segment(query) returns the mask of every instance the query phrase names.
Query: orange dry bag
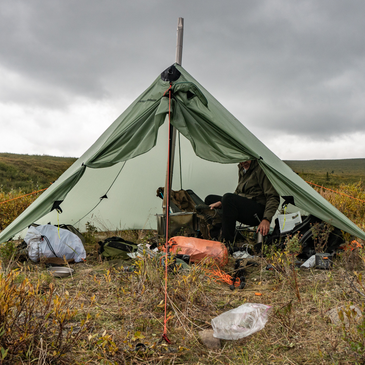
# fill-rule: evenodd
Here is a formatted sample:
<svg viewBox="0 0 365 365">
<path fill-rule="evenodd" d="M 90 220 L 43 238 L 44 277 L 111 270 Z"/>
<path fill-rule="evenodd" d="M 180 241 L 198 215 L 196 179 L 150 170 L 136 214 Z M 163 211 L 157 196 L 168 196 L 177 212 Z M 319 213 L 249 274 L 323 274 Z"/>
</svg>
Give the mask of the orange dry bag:
<svg viewBox="0 0 365 365">
<path fill-rule="evenodd" d="M 228 251 L 224 244 L 220 242 L 202 239 L 191 237 L 179 236 L 175 236 L 168 241 L 170 249 L 169 252 L 176 254 L 186 255 L 190 256 L 190 262 L 199 262 L 205 258 L 210 257 L 217 261 L 218 264 L 223 265 L 227 264 L 228 256 Z"/>
</svg>

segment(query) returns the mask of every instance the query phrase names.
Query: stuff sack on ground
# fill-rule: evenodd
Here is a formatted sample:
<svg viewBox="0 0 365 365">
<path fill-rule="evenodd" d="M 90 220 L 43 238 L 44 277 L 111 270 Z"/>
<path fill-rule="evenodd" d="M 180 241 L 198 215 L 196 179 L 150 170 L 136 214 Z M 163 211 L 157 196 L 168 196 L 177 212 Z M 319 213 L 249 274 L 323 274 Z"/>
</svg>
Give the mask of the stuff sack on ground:
<svg viewBox="0 0 365 365">
<path fill-rule="evenodd" d="M 65 229 L 77 235 L 81 240 L 84 245 L 85 243 L 85 238 L 78 229 L 77 229 L 73 226 L 69 224 L 61 224 L 60 223 L 59 228 Z"/>
<path fill-rule="evenodd" d="M 280 233 L 279 219 L 275 219 L 275 226 L 271 235 L 269 235 L 265 243 L 268 245 L 274 244 L 280 248 L 284 248 L 285 239 L 289 236 L 293 237 L 294 235 L 299 234 L 299 241 L 302 247 L 302 251 L 298 257 L 298 258 L 307 259 L 314 255 L 317 251 L 322 252 L 334 253 L 344 242 L 344 238 L 341 230 L 330 225 L 315 217 L 315 216 L 310 215 L 308 216 L 304 216 L 302 222 L 289 231 L 284 233 Z"/>
<path fill-rule="evenodd" d="M 98 251 L 101 256 L 105 258 L 122 257 L 120 258 L 129 259 L 128 253 L 132 253 L 137 251 L 137 245 L 132 242 L 127 241 L 120 237 L 115 236 L 106 239 L 106 240 L 97 242 L 100 246 Z"/>
<path fill-rule="evenodd" d="M 34 262 L 38 262 L 42 257 L 49 258 L 53 257 L 64 258 L 67 260 L 73 260 L 76 262 L 80 262 L 86 258 L 86 252 L 80 238 L 75 234 L 67 230 L 56 227 L 52 225 L 42 225 L 36 227 L 32 226 L 29 228 L 24 240 L 27 244 L 29 258 Z"/>
<path fill-rule="evenodd" d="M 171 238 L 168 242 L 171 253 L 190 256 L 190 261 L 194 263 L 202 260 L 207 257 L 210 257 L 217 261 L 220 265 L 226 264 L 228 259 L 228 251 L 225 245 L 220 242 L 201 239 L 192 237 L 177 236 Z"/>
</svg>

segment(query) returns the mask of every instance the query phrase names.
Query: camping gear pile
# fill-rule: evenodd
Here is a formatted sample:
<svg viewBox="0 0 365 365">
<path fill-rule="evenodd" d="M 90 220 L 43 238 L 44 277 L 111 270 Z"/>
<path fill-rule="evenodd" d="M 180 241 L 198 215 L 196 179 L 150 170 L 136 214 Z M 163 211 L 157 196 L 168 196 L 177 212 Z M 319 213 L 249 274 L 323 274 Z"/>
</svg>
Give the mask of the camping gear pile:
<svg viewBox="0 0 365 365">
<path fill-rule="evenodd" d="M 219 214 L 205 205 L 203 201 L 191 190 L 182 190 L 176 191 L 171 191 L 171 205 L 173 213 L 170 213 L 171 232 L 184 232 L 185 236 L 173 235 L 168 242 L 168 251 L 169 257 L 173 257 L 173 264 L 169 264 L 171 269 L 177 262 L 184 265 L 198 263 L 208 258 L 220 267 L 224 267 L 228 261 L 228 251 L 226 246 L 219 241 L 205 238 L 211 238 L 214 231 L 215 237 L 219 236 L 221 225 Z M 282 250 L 286 238 L 299 234 L 302 251 L 298 258 L 307 259 L 316 253 L 313 226 L 325 224 L 319 219 L 312 216 L 301 216 L 299 212 L 297 213 L 279 215 L 271 232 L 264 240 L 254 246 L 251 242 L 255 242 L 255 227 L 237 228 L 238 245 L 232 251 L 232 247 L 228 248 L 235 259 L 235 264 L 231 276 L 223 273 L 219 269 L 212 274 L 219 277 L 228 284 L 232 290 L 236 288 L 243 289 L 245 285 L 245 278 L 246 272 L 244 267 L 247 263 L 247 259 L 255 259 L 255 255 L 261 252 L 262 245 L 273 245 Z M 31 226 L 25 238 L 30 259 L 35 262 L 47 258 L 47 262 L 51 264 L 62 264 L 63 260 L 79 262 L 86 259 L 86 253 L 82 243 L 84 239 L 81 233 L 71 225 L 55 226 L 49 224 L 42 226 Z M 156 257 L 157 245 L 152 246 L 138 245 L 121 237 L 113 236 L 99 242 L 98 254 L 104 259 L 112 259 L 117 257 L 124 260 L 137 257 L 147 253 L 150 257 Z M 327 239 L 326 252 L 317 267 L 330 268 L 330 261 L 325 261 L 333 256 L 343 242 L 343 236 L 340 230 L 333 227 Z M 164 189 L 160 187 L 157 191 L 157 197 L 163 198 Z M 166 233 L 164 224 L 164 230 L 158 230 L 158 235 L 163 237 Z M 180 218 L 187 214 L 193 218 L 185 220 Z M 242 233 L 251 234 L 251 241 Z M 158 215 L 156 219 L 161 220 L 166 215 Z M 165 247 L 160 247 L 160 252 L 166 252 Z M 174 213 L 179 218 L 174 221 Z M 250 266 L 255 265 L 255 261 L 251 261 Z"/>
<path fill-rule="evenodd" d="M 169 237 L 175 236 L 181 234 L 182 230 L 185 235 L 194 235 L 207 240 L 218 239 L 220 238 L 221 218 L 221 209 L 210 209 L 199 196 L 190 189 L 181 189 L 177 191 L 171 190 L 170 195 L 170 207 L 171 211 L 169 215 Z M 157 228 L 159 236 L 164 236 L 166 228 L 165 214 L 157 214 Z M 164 198 L 164 188 L 161 187 L 157 189 L 156 197 Z"/>
</svg>

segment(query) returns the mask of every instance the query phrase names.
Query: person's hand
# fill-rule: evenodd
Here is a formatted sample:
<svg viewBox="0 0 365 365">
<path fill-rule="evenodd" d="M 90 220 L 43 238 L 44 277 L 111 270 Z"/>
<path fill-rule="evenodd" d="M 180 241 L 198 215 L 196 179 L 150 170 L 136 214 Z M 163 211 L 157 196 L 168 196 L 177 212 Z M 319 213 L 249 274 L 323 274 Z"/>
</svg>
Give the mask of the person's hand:
<svg viewBox="0 0 365 365">
<path fill-rule="evenodd" d="M 222 202 L 220 201 L 217 202 L 209 205 L 210 209 L 220 209 L 222 206 Z"/>
<path fill-rule="evenodd" d="M 258 227 L 256 232 L 260 232 L 263 236 L 266 236 L 268 234 L 270 227 L 270 222 L 268 220 L 264 219 L 260 222 L 260 223 Z"/>
</svg>

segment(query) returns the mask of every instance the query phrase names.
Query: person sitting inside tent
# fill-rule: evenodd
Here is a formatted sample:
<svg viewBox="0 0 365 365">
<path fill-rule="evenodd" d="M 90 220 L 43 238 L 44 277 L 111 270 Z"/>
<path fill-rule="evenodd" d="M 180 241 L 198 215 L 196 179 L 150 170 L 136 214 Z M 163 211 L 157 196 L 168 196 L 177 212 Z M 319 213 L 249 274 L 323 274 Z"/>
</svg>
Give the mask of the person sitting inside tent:
<svg viewBox="0 0 365 365">
<path fill-rule="evenodd" d="M 257 231 L 266 236 L 269 232 L 271 220 L 279 206 L 280 198 L 278 194 L 256 160 L 247 160 L 238 164 L 239 172 L 239 178 L 238 185 L 234 193 L 226 193 L 223 197 L 218 195 L 208 195 L 205 199 L 205 204 L 209 205 L 211 209 L 222 209 L 222 239 L 227 243 L 233 243 L 235 238 L 235 233 L 236 221 L 252 226 L 258 226 Z"/>
</svg>

